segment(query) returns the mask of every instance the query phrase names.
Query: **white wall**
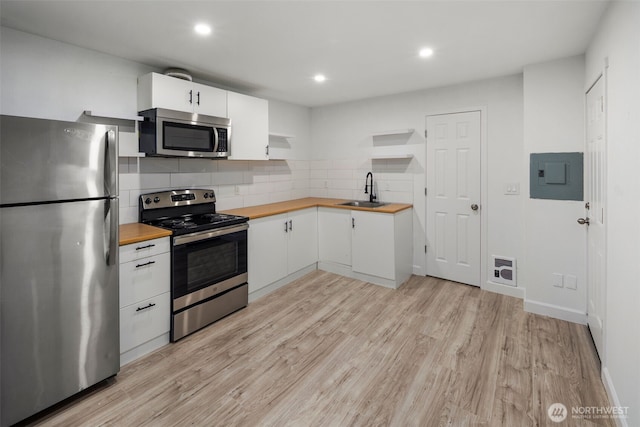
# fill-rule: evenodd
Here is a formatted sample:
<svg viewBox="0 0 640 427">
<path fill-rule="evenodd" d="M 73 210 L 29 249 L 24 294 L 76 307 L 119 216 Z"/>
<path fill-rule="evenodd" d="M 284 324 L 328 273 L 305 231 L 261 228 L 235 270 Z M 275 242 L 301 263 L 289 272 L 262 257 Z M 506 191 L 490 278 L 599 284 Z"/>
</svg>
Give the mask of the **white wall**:
<svg viewBox="0 0 640 427">
<path fill-rule="evenodd" d="M 513 256 L 523 263 L 522 238 L 522 196 L 504 196 L 504 184 L 518 182 L 523 186 L 521 169 L 523 153 L 522 136 L 523 114 L 522 76 L 517 75 L 453 86 L 382 97 L 312 109 L 312 153 L 310 189 L 311 195 L 363 199 L 367 197 L 363 192 L 366 173 L 372 170 L 377 183 L 379 199 L 383 201 L 409 202 L 414 204 L 414 273 L 426 274 L 424 247 L 425 241 L 425 144 L 424 133 L 427 114 L 454 112 L 483 106 L 487 113 L 486 145 L 482 149 L 487 161 L 486 179 L 488 184 L 482 213 L 487 216 L 488 230 L 486 253 Z M 370 160 L 369 155 L 373 148 L 415 154 L 412 160 Z M 374 139 L 371 135 L 376 132 L 410 128 L 415 130 L 411 135 L 400 135 Z"/>
<path fill-rule="evenodd" d="M 158 71 L 148 66 L 101 53 L 2 27 L 0 37 L 0 50 L 2 57 L 0 64 L 0 112 L 4 114 L 76 121 L 84 110 L 91 110 L 94 115 L 130 118 L 137 117 L 136 85 L 138 76 L 151 71 Z M 200 187 L 213 188 L 217 193 L 219 210 L 273 202 L 308 196 L 309 184 L 310 112 L 307 108 L 272 100 L 270 104 L 270 128 L 296 137 L 288 141 L 274 141 L 280 146 L 276 153 L 293 160 L 268 162 L 220 161 L 196 159 L 120 158 L 120 223 L 137 222 L 138 196 L 142 193 L 171 188 L 187 188 Z"/>
<path fill-rule="evenodd" d="M 524 67 L 524 130 L 523 187 L 525 216 L 524 227 L 525 257 L 526 263 L 520 271 L 523 284 L 526 288 L 525 308 L 530 311 L 582 323 L 586 323 L 586 227 L 578 224 L 576 219 L 584 216 L 584 202 L 536 199 L 529 198 L 529 158 L 531 153 L 560 152 L 584 152 L 584 55 Z M 553 287 L 552 273 L 577 276 L 577 290 Z"/>
<path fill-rule="evenodd" d="M 640 324 L 640 224 L 637 219 L 640 208 L 640 170 L 639 166 L 640 156 L 640 2 L 613 2 L 604 17 L 597 34 L 587 51 L 585 91 L 604 70 L 606 57 L 610 63 L 606 73 L 607 130 L 608 158 L 607 189 L 607 270 L 606 315 L 604 323 L 605 343 L 603 362 L 603 379 L 615 404 L 629 407 L 627 426 L 640 426 L 640 334 L 637 329 Z"/>
</svg>

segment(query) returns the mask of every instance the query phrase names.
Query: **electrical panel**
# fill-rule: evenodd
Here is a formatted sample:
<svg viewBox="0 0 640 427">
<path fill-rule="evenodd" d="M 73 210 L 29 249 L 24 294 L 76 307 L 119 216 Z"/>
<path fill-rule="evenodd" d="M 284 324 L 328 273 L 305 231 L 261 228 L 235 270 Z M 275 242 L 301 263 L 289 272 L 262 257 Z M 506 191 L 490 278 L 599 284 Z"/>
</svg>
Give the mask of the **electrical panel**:
<svg viewBox="0 0 640 427">
<path fill-rule="evenodd" d="M 530 156 L 530 197 L 536 199 L 574 200 L 579 201 L 583 200 L 584 193 L 583 186 L 583 153 L 579 152 L 571 153 L 532 153 Z"/>
</svg>

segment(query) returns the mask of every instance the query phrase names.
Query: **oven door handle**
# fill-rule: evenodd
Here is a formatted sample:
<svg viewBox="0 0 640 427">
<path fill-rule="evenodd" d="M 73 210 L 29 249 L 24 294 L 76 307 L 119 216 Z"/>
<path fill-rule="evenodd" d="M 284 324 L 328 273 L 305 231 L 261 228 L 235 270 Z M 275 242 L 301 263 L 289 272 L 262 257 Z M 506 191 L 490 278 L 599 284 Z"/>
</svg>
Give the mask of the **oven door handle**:
<svg viewBox="0 0 640 427">
<path fill-rule="evenodd" d="M 180 236 L 174 237 L 173 242 L 173 246 L 176 246 L 194 242 L 209 239 L 226 235 L 247 230 L 249 227 L 249 223 L 242 223 L 244 224 L 230 226 L 221 228 L 206 232 L 199 232 Z"/>
</svg>

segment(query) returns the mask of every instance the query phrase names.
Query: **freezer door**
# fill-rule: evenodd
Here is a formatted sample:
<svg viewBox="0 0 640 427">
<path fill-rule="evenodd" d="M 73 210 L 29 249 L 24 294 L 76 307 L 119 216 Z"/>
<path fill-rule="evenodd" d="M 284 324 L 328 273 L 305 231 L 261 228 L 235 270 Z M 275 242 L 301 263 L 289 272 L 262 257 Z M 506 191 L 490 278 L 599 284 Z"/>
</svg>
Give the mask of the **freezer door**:
<svg viewBox="0 0 640 427">
<path fill-rule="evenodd" d="M 2 115 L 0 126 L 0 205 L 62 200 L 73 200 L 117 196 L 117 127 L 82 123 L 55 121 Z"/>
<path fill-rule="evenodd" d="M 0 208 L 0 255 L 1 403 L 1 426 L 13 424 L 119 372 L 119 320 L 117 199 Z"/>
</svg>

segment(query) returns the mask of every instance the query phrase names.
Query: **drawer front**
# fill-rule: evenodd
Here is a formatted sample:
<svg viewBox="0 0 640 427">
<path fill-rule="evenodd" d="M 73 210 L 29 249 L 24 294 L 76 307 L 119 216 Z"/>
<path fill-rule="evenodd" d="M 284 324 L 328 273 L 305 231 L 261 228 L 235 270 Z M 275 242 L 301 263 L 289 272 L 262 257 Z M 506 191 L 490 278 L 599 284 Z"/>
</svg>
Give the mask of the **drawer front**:
<svg viewBox="0 0 640 427">
<path fill-rule="evenodd" d="M 128 262 L 120 265 L 119 277 L 120 279 L 120 309 L 135 303 L 152 297 L 170 291 L 170 255 L 168 252 L 157 255 Z"/>
<path fill-rule="evenodd" d="M 169 252 L 170 248 L 170 241 L 169 237 L 162 238 L 145 241 L 123 246 L 120 247 L 119 255 L 120 257 L 120 264 L 159 254 L 162 253 Z"/>
<path fill-rule="evenodd" d="M 170 293 L 168 292 L 140 302 L 120 309 L 120 353 L 123 353 L 165 333 L 169 332 L 170 326 Z"/>
</svg>

